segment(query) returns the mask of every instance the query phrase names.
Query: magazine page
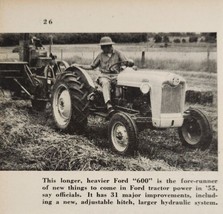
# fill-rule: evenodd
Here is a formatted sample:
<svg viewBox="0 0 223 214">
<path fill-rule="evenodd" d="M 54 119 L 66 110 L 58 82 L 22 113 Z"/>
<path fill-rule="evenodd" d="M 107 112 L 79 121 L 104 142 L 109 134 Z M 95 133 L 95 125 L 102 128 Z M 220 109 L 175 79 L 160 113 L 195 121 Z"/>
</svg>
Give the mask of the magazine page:
<svg viewBox="0 0 223 214">
<path fill-rule="evenodd" d="M 223 186 L 222 155 L 222 109 L 223 29 L 223 4 L 220 0 L 191 1 L 117 1 L 72 1 L 68 0 L 56 1 L 0 0 L 0 202 L 0 213 L 7 214 L 92 213 L 162 213 L 166 212 L 183 213 L 221 213 L 223 208 L 222 200 Z"/>
</svg>

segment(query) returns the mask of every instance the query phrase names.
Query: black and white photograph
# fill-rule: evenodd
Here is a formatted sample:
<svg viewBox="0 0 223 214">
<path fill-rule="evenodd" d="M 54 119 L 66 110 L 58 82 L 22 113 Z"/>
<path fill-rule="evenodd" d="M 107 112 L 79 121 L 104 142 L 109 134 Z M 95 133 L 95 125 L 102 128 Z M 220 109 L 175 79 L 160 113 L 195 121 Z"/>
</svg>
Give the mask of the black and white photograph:
<svg viewBox="0 0 223 214">
<path fill-rule="evenodd" d="M 196 171 L 218 171 L 217 118 L 217 32 L 193 33 L 182 32 L 168 33 L 38 33 L 1 34 L 1 60 L 0 64 L 1 106 L 1 145 L 0 166 L 1 170 L 79 170 L 94 171 L 102 170 L 173 171 L 177 170 Z"/>
<path fill-rule="evenodd" d="M 221 213 L 223 208 L 222 197 L 223 186 L 222 167 L 222 100 L 223 38 L 222 19 L 223 9 L 221 0 L 187 1 L 130 1 L 75 0 L 53 1 L 47 0 L 32 1 L 24 0 L 0 1 L 0 200 L 0 214 L 35 214 L 112 213 L 145 214 L 149 212 L 160 214 L 165 212 L 178 213 Z"/>
</svg>

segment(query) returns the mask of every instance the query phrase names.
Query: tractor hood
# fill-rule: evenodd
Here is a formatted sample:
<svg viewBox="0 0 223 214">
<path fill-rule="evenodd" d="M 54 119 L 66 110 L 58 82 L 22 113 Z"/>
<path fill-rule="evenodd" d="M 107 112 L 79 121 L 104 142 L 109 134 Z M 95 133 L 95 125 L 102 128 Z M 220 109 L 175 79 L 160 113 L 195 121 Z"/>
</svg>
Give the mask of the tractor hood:
<svg viewBox="0 0 223 214">
<path fill-rule="evenodd" d="M 117 84 L 121 86 L 138 87 L 139 87 L 143 84 L 141 83 L 148 83 L 152 86 L 161 86 L 163 83 L 168 82 L 178 81 L 179 82 L 185 82 L 185 80 L 180 76 L 176 74 L 164 71 L 150 70 L 134 70 L 131 68 L 128 67 L 118 75 L 117 80 Z"/>
</svg>

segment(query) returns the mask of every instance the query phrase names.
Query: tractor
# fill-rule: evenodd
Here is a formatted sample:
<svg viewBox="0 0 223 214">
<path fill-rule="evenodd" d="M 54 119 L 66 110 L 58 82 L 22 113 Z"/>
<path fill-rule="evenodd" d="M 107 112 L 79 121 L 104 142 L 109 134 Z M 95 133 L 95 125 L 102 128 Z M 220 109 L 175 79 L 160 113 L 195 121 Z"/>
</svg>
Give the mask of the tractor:
<svg viewBox="0 0 223 214">
<path fill-rule="evenodd" d="M 148 128 L 153 129 L 160 129 L 177 128 L 182 144 L 188 147 L 193 148 L 207 149 L 212 141 L 212 128 L 207 118 L 203 112 L 198 109 L 194 108 L 185 109 L 185 102 L 186 84 L 185 79 L 178 75 L 168 72 L 162 72 L 146 70 L 137 71 L 129 66 L 128 60 L 111 65 L 109 69 L 110 73 L 116 75 L 116 80 L 112 83 L 111 98 L 115 112 L 110 116 L 107 111 L 100 88 L 92 79 L 88 73 L 83 69 L 74 64 L 67 68 L 56 77 L 55 83 L 52 88 L 52 95 L 51 101 L 54 121 L 57 127 L 61 130 L 72 133 L 80 129 L 85 130 L 88 120 L 88 115 L 96 115 L 104 118 L 109 121 L 108 130 L 108 137 L 112 150 L 121 155 L 133 154 L 137 149 L 138 143 L 137 139 L 138 131 Z"/>
<path fill-rule="evenodd" d="M 79 130 L 85 131 L 88 121 L 88 116 L 91 115 L 103 117 L 109 122 L 108 129 L 108 137 L 112 150 L 121 155 L 133 154 L 137 150 L 138 142 L 137 137 L 139 131 L 147 128 L 161 130 L 159 129 L 177 128 L 179 133 L 179 137 L 184 145 L 193 148 L 207 149 L 212 141 L 212 131 L 210 123 L 204 113 L 198 109 L 192 108 L 185 110 L 185 104 L 186 82 L 181 76 L 164 71 L 138 70 L 133 69 L 127 61 L 119 62 L 110 66 L 109 71 L 116 76 L 111 88 L 111 100 L 115 111 L 110 116 L 107 112 L 100 87 L 85 70 L 74 64 L 70 66 L 67 62 L 56 60 L 56 58 L 51 52 L 51 45 L 49 55 L 39 40 L 35 37 L 30 45 L 29 34 L 23 34 L 20 44 L 20 62 L 0 62 L 0 88 L 3 90 L 10 90 L 18 97 L 27 98 L 31 100 L 33 109 L 40 111 L 45 111 L 46 104 L 50 102 L 54 121 L 57 128 L 65 132 L 73 133 Z"/>
</svg>

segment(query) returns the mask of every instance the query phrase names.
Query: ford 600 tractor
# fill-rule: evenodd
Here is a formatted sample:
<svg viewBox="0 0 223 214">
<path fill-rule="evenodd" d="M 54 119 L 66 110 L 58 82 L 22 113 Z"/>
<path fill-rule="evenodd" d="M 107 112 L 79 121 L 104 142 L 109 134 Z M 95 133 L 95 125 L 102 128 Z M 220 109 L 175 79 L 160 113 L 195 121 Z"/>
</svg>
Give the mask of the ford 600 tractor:
<svg viewBox="0 0 223 214">
<path fill-rule="evenodd" d="M 104 118 L 109 121 L 108 132 L 108 136 L 111 147 L 116 152 L 122 155 L 133 153 L 137 148 L 138 143 L 137 138 L 138 131 L 144 128 L 157 129 L 178 128 L 179 137 L 184 145 L 193 148 L 207 149 L 212 140 L 212 130 L 207 118 L 200 110 L 193 108 L 185 109 L 185 100 L 186 84 L 183 78 L 175 74 L 164 72 L 146 70 L 136 71 L 132 67 L 128 67 L 129 63 L 125 61 L 114 64 L 109 69 L 111 73 L 116 73 L 117 77 L 117 81 L 112 84 L 111 97 L 115 111 L 112 116 L 108 116 L 102 93 L 87 72 L 79 67 L 74 65 L 70 66 L 64 61 L 57 61 L 52 54 L 48 56 L 41 44 L 36 39 L 36 44 L 30 45 L 29 35 L 25 34 L 20 46 L 20 62 L 0 62 L 0 86 L 1 90 L 11 90 L 18 96 L 24 95 L 31 100 L 33 108 L 40 111 L 45 109 L 47 102 L 51 102 L 53 117 L 57 128 L 65 132 L 74 132 L 80 129 L 84 130 L 87 124 L 89 115 L 97 115 Z M 117 71 L 117 66 L 122 68 L 121 72 Z"/>
<path fill-rule="evenodd" d="M 115 111 L 111 118 L 107 113 L 102 94 L 89 75 L 86 71 L 77 66 L 73 65 L 57 75 L 55 83 L 52 90 L 52 102 L 53 115 L 56 126 L 61 130 L 68 132 L 73 132 L 79 129 L 84 129 L 87 124 L 87 119 L 88 115 L 97 115 L 105 118 L 109 121 L 108 130 L 108 136 L 111 147 L 116 152 L 122 155 L 133 153 L 137 148 L 138 143 L 137 138 L 138 131 L 144 128 L 157 129 L 178 128 L 179 137 L 184 145 L 193 148 L 207 149 L 212 140 L 212 130 L 208 120 L 204 114 L 199 110 L 194 108 L 185 109 L 185 102 L 186 82 L 182 77 L 172 73 L 146 70 L 136 71 L 132 67 L 128 67 L 129 63 L 125 61 L 114 64 L 109 69 L 111 73 L 117 73 L 117 81 L 113 83 L 111 93 L 112 101 Z M 122 68 L 121 72 L 117 71 L 117 66 Z"/>
</svg>

